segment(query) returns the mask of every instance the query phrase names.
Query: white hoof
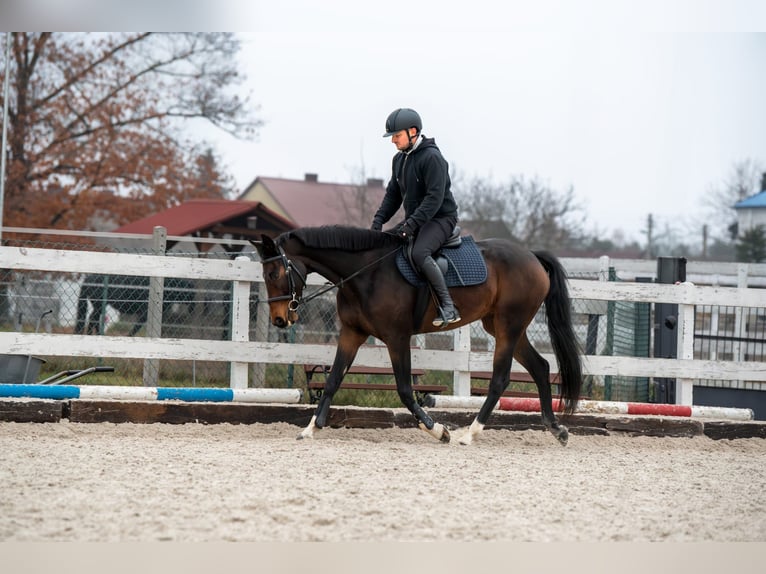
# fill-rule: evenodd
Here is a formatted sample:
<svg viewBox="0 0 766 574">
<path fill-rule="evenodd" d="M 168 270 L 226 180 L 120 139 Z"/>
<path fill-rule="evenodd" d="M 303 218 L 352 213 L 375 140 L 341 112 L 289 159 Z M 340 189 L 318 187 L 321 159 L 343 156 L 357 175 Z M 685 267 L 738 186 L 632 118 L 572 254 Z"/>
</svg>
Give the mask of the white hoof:
<svg viewBox="0 0 766 574">
<path fill-rule="evenodd" d="M 484 425 L 480 423 L 475 419 L 463 435 L 461 437 L 458 442 L 462 445 L 471 445 L 475 437 L 479 435 L 483 431 Z"/>
<path fill-rule="evenodd" d="M 447 429 L 440 423 L 435 423 L 432 429 L 428 429 L 423 423 L 418 423 L 419 428 L 434 438 L 443 442 L 450 442 L 450 435 Z"/>
<path fill-rule="evenodd" d="M 308 426 L 301 431 L 297 438 L 298 440 L 310 438 L 313 438 L 314 430 L 316 427 L 315 423 L 316 417 L 312 415 L 312 418 Z"/>
</svg>

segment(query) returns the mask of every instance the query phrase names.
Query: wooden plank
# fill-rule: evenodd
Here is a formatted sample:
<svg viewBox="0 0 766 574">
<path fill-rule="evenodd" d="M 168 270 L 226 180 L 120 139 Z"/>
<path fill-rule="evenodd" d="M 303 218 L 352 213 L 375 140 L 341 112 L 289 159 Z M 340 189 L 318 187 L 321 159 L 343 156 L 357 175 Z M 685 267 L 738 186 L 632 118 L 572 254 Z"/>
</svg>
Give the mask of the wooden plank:
<svg viewBox="0 0 766 574">
<path fill-rule="evenodd" d="M 67 401 L 52 400 L 8 399 L 0 400 L 0 421 L 7 422 L 27 423 L 32 422 L 37 423 L 60 422 L 63 415 L 64 408 L 67 404 Z"/>
<path fill-rule="evenodd" d="M 644 417 L 630 416 L 632 417 L 616 417 L 608 421 L 606 425 L 607 430 L 626 432 L 632 434 L 650 436 L 679 437 L 690 437 L 703 435 L 703 422 L 686 418 Z"/>
<path fill-rule="evenodd" d="M 705 286 L 696 286 L 690 283 L 682 283 L 677 285 L 654 283 L 606 282 L 577 279 L 569 279 L 570 295 L 573 299 L 592 299 L 612 301 L 657 302 L 698 305 L 721 305 L 725 306 L 766 307 L 766 292 L 761 289 L 742 289 L 735 287 Z"/>
<path fill-rule="evenodd" d="M 286 364 L 306 363 L 325 364 L 332 362 L 335 351 L 335 345 L 300 345 L 284 343 L 136 337 L 95 336 L 37 333 L 0 332 L 0 347 L 10 354 L 55 356 L 135 358 Z M 583 375 L 656 376 L 684 379 L 708 379 L 766 381 L 766 362 L 748 362 L 600 356 L 589 355 L 583 358 Z M 486 371 L 491 369 L 494 354 L 486 352 L 471 352 L 467 358 L 456 352 L 441 350 L 412 352 L 414 369 L 449 371 Z M 361 348 L 356 360 L 357 366 L 390 367 L 390 359 L 383 349 L 371 349 Z M 555 356 L 543 355 L 546 359 L 555 364 Z"/>
<path fill-rule="evenodd" d="M 534 383 L 534 380 L 531 375 L 527 372 L 511 371 L 509 379 L 512 382 L 517 382 Z M 487 380 L 491 380 L 492 376 L 492 371 L 471 371 L 471 379 Z M 560 375 L 557 373 L 552 373 L 549 378 L 549 382 L 552 384 L 560 384 Z"/>
<path fill-rule="evenodd" d="M 710 438 L 715 440 L 726 439 L 753 438 L 762 438 L 766 439 L 766 422 L 738 422 L 713 421 L 704 423 L 704 434 Z"/>
<path fill-rule="evenodd" d="M 347 371 L 347 375 L 361 374 L 362 375 L 384 375 L 393 376 L 393 370 L 389 367 L 374 367 L 359 365 L 354 365 Z M 308 379 L 315 375 L 328 375 L 331 367 L 323 365 L 304 365 L 304 371 Z M 421 369 L 411 369 L 412 376 L 422 376 L 426 372 Z"/>
<path fill-rule="evenodd" d="M 343 381 L 340 387 L 341 389 L 352 390 L 394 391 L 398 390 L 396 384 L 374 383 L 359 383 Z M 449 388 L 443 385 L 437 385 L 415 384 L 413 390 L 419 392 L 426 392 L 439 393 L 446 392 Z M 325 383 L 322 381 L 311 381 L 306 384 L 308 388 L 314 390 L 323 390 Z"/>
<path fill-rule="evenodd" d="M 71 400 L 70 405 L 70 421 L 85 423 L 105 422 L 118 423 L 155 423 L 184 424 L 188 423 L 215 424 L 223 423 L 238 424 L 269 423 L 284 422 L 301 426 L 307 426 L 315 409 L 307 405 L 272 405 L 225 403 L 197 403 L 169 401 L 121 401 Z"/>
<path fill-rule="evenodd" d="M 502 396 L 509 397 L 534 398 L 538 398 L 538 392 L 527 392 L 521 391 L 505 390 Z M 488 393 L 488 387 L 471 387 L 471 395 L 478 396 L 486 396 Z"/>
<path fill-rule="evenodd" d="M 392 428 L 395 426 L 393 409 L 370 409 L 355 407 L 333 407 L 328 418 L 329 425 L 334 428 L 346 427 L 349 428 L 364 428 L 368 429 L 385 428 Z"/>
<path fill-rule="evenodd" d="M 110 253 L 3 246 L 0 250 L 0 268 L 9 268 L 19 270 L 38 270 L 77 273 L 97 273 L 158 277 L 167 277 L 193 279 L 201 278 L 228 281 L 241 281 L 256 282 L 263 281 L 261 262 L 247 261 L 169 257 L 145 254 Z"/>
</svg>

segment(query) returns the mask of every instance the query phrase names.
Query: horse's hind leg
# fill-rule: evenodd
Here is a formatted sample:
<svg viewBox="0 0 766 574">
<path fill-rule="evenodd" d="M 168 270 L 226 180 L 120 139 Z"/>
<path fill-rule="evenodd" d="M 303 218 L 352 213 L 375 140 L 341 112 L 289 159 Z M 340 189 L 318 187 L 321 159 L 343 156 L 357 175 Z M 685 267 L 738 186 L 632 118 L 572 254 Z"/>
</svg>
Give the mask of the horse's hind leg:
<svg viewBox="0 0 766 574">
<path fill-rule="evenodd" d="M 467 445 L 471 444 L 474 438 L 480 434 L 484 428 L 497 403 L 508 385 L 513 356 L 513 351 L 515 344 L 515 338 L 496 337 L 496 346 L 494 356 L 492 377 L 489 383 L 487 396 L 477 416 L 459 440 L 460 444 Z"/>
<path fill-rule="evenodd" d="M 557 439 L 562 445 L 566 445 L 568 440 L 568 428 L 557 423 L 552 406 L 552 396 L 550 382 L 550 370 L 548 361 L 541 356 L 533 347 L 524 333 L 520 338 L 516 348 L 515 357 L 521 365 L 525 367 L 532 377 L 537 387 L 541 407 L 542 421 L 545 426 Z"/>
</svg>

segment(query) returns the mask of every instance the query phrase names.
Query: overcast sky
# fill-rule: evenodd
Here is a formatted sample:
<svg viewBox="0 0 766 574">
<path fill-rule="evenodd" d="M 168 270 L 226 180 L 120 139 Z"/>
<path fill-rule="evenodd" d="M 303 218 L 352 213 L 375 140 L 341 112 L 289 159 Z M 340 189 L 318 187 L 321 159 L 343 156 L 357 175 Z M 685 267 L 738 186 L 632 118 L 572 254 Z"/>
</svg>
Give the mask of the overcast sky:
<svg viewBox="0 0 766 574">
<path fill-rule="evenodd" d="M 452 169 L 467 179 L 476 176 L 502 182 L 514 175 L 537 176 L 559 191 L 571 186 L 588 214 L 589 227 L 605 235 L 620 230 L 641 241 L 649 212 L 662 222 L 687 226 L 709 187 L 721 184 L 734 162 L 750 158 L 766 165 L 766 34 L 747 33 L 747 25 L 764 27 L 766 11 L 752 2 L 729 3 L 727 11 L 714 10 L 721 2 L 604 3 L 600 2 L 460 2 L 458 10 L 447 2 L 388 2 L 369 6 L 364 1 L 264 2 L 247 13 L 253 32 L 242 32 L 241 64 L 266 124 L 257 143 L 242 143 L 223 136 L 215 139 L 240 189 L 258 176 L 302 178 L 305 172 L 318 173 L 321 182 L 356 182 L 363 168 L 367 177 L 389 178 L 393 144 L 381 137 L 386 116 L 396 107 L 413 107 L 422 114 L 425 135 L 435 138 Z"/>
<path fill-rule="evenodd" d="M 735 162 L 751 158 L 766 168 L 766 4 L 756 0 L 546 0 L 402 1 L 323 0 L 233 1 L 172 0 L 164 5 L 138 0 L 118 11 L 111 3 L 92 0 L 27 0 L 13 4 L 37 27 L 20 23 L 19 29 L 140 30 L 239 30 L 243 44 L 240 61 L 252 99 L 265 123 L 257 142 L 244 142 L 207 130 L 241 190 L 257 176 L 299 178 L 312 171 L 324 182 L 357 182 L 363 169 L 366 177 L 389 178 L 393 144 L 381 137 L 386 116 L 396 107 L 412 107 L 420 111 L 427 136 L 434 137 L 454 171 L 466 179 L 478 177 L 502 183 L 513 175 L 536 176 L 560 192 L 572 187 L 588 216 L 589 228 L 604 237 L 619 229 L 630 239 L 642 240 L 648 213 L 654 213 L 660 225 L 689 226 L 699 216 L 706 191 L 724 182 Z"/>
</svg>

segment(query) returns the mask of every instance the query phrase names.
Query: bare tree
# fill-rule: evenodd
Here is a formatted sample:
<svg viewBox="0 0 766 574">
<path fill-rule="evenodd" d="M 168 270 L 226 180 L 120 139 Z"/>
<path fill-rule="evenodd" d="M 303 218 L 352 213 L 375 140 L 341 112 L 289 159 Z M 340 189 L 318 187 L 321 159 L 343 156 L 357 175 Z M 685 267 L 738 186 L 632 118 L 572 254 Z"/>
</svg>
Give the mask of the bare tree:
<svg viewBox="0 0 766 574">
<path fill-rule="evenodd" d="M 507 229 L 509 235 L 528 247 L 538 249 L 542 248 L 553 249 L 580 243 L 584 237 L 585 213 L 576 201 L 573 188 L 560 192 L 553 189 L 536 177 L 528 180 L 521 176 L 514 176 L 506 184 L 495 184 L 487 180 L 475 178 L 465 187 L 454 190 L 460 206 L 460 220 L 468 222 L 477 235 L 485 236 L 501 222 Z"/>
<path fill-rule="evenodd" d="M 752 159 L 744 159 L 733 164 L 727 177 L 720 185 L 710 188 L 704 199 L 704 205 L 707 216 L 704 223 L 710 225 L 708 233 L 712 238 L 734 243 L 737 237 L 737 220 L 736 213 L 733 207 L 736 203 L 760 191 L 759 186 L 764 169 L 760 163 Z"/>
<path fill-rule="evenodd" d="M 153 33 L 78 34 L 17 32 L 12 35 L 12 58 L 10 68 L 8 176 L 6 186 L 5 225 L 14 226 L 88 229 L 95 217 L 102 220 L 105 212 L 115 224 L 125 223 L 193 197 L 221 197 L 227 195 L 227 178 L 218 171 L 216 158 L 205 145 L 197 143 L 184 136 L 191 120 L 204 120 L 236 136 L 245 138 L 254 136 L 260 124 L 251 105 L 231 91 L 241 80 L 234 62 L 240 44 L 232 34 L 210 33 L 157 34 Z"/>
<path fill-rule="evenodd" d="M 345 222 L 350 225 L 362 227 L 369 227 L 384 195 L 384 180 L 368 177 L 364 162 L 362 162 L 359 167 L 355 168 L 352 178 L 353 183 L 348 186 L 344 186 L 338 190 L 337 197 L 343 211 Z"/>
</svg>

